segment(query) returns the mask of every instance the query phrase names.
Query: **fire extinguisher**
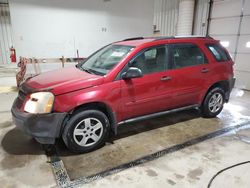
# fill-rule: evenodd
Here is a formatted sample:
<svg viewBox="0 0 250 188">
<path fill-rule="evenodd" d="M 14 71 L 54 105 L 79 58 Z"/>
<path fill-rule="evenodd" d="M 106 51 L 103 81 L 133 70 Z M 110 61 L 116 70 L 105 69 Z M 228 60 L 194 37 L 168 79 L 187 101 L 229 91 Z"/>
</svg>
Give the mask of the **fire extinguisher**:
<svg viewBox="0 0 250 188">
<path fill-rule="evenodd" d="M 10 49 L 10 58 L 12 63 L 15 63 L 16 61 L 16 52 L 14 47 L 12 46 Z"/>
</svg>

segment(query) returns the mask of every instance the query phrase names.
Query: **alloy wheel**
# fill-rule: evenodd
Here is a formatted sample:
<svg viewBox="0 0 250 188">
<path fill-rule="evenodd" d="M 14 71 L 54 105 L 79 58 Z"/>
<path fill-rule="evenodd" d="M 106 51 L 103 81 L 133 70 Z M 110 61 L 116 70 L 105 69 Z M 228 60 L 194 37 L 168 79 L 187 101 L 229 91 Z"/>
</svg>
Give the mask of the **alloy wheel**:
<svg viewBox="0 0 250 188">
<path fill-rule="evenodd" d="M 215 92 L 209 100 L 208 107 L 211 112 L 214 113 L 218 112 L 222 107 L 223 105 L 223 97 L 221 93 L 216 92 L 216 94 Z"/>
<path fill-rule="evenodd" d="M 86 118 L 79 122 L 76 126 L 73 133 L 74 140 L 78 145 L 86 147 L 96 144 L 99 141 L 102 136 L 103 132 L 103 126 L 101 122 L 98 119 L 94 118 Z"/>
</svg>

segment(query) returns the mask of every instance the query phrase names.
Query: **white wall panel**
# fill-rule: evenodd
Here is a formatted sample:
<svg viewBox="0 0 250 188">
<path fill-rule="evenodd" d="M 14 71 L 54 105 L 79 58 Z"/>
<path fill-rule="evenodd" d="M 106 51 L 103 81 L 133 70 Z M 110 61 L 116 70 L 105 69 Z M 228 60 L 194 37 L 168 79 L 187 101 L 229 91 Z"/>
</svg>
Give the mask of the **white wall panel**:
<svg viewBox="0 0 250 188">
<path fill-rule="evenodd" d="M 250 15 L 250 0 L 245 0 L 244 11 L 244 13 L 242 14 L 246 15 Z"/>
<path fill-rule="evenodd" d="M 249 77 L 250 73 L 250 72 L 246 71 L 241 71 L 243 70 L 239 71 L 235 70 L 236 83 L 236 87 L 243 89 L 249 90 L 250 88 L 250 80 L 249 82 L 250 76 Z"/>
<path fill-rule="evenodd" d="M 222 17 L 239 16 L 240 16 L 241 6 L 241 0 L 215 0 L 213 4 L 213 7 L 211 17 L 213 18 Z"/>
<path fill-rule="evenodd" d="M 209 33 L 212 35 L 217 34 L 226 35 L 237 34 L 238 30 L 239 23 L 240 19 L 239 17 L 235 17 L 233 18 L 216 19 L 212 19 L 210 24 Z"/>
<path fill-rule="evenodd" d="M 250 54 L 250 47 L 247 47 L 247 42 L 249 42 L 250 44 L 250 34 L 248 35 L 242 35 L 239 37 L 238 52 L 241 53 L 246 53 Z M 250 58 L 249 60 L 249 67 L 250 65 Z"/>
<path fill-rule="evenodd" d="M 57 58 L 63 55 L 66 57 L 75 57 L 77 48 L 81 56 L 85 57 L 102 46 L 114 41 L 123 39 L 128 37 L 145 36 L 151 36 L 153 33 L 153 0 L 114 0 L 109 1 L 97 0 L 53 0 L 10 0 L 10 6 L 14 40 L 14 44 L 17 50 L 17 55 L 20 56 L 42 58 Z"/>
<path fill-rule="evenodd" d="M 235 64 L 235 69 L 239 71 L 246 71 L 250 72 L 250 65 L 249 67 L 250 61 L 250 54 L 238 54 L 237 57 L 236 62 L 237 60 L 237 64 Z"/>
<path fill-rule="evenodd" d="M 229 41 L 230 43 L 228 49 L 231 53 L 235 60 L 235 75 L 237 80 L 236 83 L 236 87 L 250 90 L 250 29 L 250 0 L 217 0 L 213 3 L 212 14 L 212 18 L 209 33 L 213 35 L 215 39 L 219 39 L 222 41 Z M 248 42 L 249 47 L 246 46 L 247 42 Z"/>
<path fill-rule="evenodd" d="M 250 16 L 244 16 L 242 20 L 242 22 L 240 34 L 250 34 Z"/>
</svg>

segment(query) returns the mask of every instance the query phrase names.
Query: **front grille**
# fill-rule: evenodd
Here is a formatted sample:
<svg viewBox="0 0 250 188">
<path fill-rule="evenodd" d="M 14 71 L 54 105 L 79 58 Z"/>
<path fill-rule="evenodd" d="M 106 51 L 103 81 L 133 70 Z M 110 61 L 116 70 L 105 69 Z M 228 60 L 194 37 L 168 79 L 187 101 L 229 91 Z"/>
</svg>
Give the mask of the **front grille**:
<svg viewBox="0 0 250 188">
<path fill-rule="evenodd" d="M 20 90 L 19 89 L 18 96 L 16 101 L 16 105 L 19 110 L 22 106 L 25 100 L 26 96 L 26 94 Z"/>
</svg>

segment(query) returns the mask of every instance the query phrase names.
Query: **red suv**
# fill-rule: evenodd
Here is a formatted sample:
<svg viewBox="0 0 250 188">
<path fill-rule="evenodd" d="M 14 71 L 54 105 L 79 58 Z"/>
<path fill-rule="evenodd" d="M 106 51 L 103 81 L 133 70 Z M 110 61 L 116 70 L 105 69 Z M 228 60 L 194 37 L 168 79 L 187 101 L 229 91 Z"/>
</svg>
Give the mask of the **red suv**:
<svg viewBox="0 0 250 188">
<path fill-rule="evenodd" d="M 74 152 L 87 152 L 102 147 L 112 131 L 115 135 L 119 125 L 186 109 L 195 108 L 200 108 L 204 117 L 214 117 L 222 111 L 224 102 L 228 102 L 231 90 L 234 85 L 233 62 L 228 53 L 219 42 L 210 37 L 153 37 L 151 38 L 133 38 L 107 45 L 96 52 L 75 67 L 66 68 L 42 74 L 29 79 L 21 85 L 18 96 L 13 105 L 12 110 L 13 120 L 17 126 L 43 144 L 54 144 L 56 138 L 62 137 L 67 147 Z"/>
</svg>

